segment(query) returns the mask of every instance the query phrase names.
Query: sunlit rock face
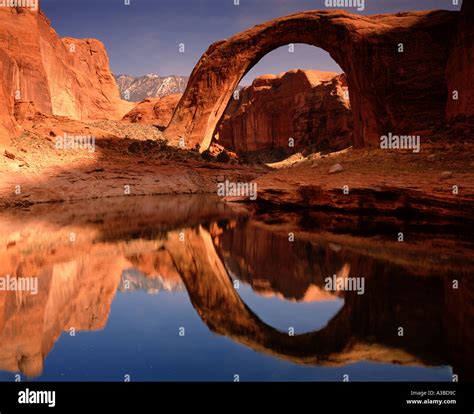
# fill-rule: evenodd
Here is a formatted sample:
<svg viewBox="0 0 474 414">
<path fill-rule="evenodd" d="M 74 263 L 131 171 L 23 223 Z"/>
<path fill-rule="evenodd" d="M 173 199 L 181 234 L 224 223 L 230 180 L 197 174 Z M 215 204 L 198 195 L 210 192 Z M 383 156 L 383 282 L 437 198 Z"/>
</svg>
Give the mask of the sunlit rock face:
<svg viewBox="0 0 474 414">
<path fill-rule="evenodd" d="M 60 38 L 51 26 L 50 22 L 42 12 L 23 8 L 1 7 L 0 12 L 0 62 L 2 69 L 0 76 L 0 97 L 3 97 L 0 112 L 0 136 L 6 136 L 0 143 L 7 143 L 7 136 L 18 132 L 13 116 L 14 101 L 33 102 L 38 110 L 48 115 L 59 115 L 82 120 L 107 118 L 112 119 L 120 119 L 133 105 L 121 100 L 114 77 L 110 71 L 108 57 L 103 44 L 96 39 L 86 39 Z"/>
<path fill-rule="evenodd" d="M 333 151 L 349 147 L 352 143 L 353 122 L 345 76 L 330 72 L 296 70 L 276 75 L 263 75 L 254 80 L 251 86 L 244 88 L 235 98 L 231 100 L 223 118 L 217 128 L 218 142 L 226 148 L 240 153 L 267 149 L 280 149 L 290 151 L 310 148 L 316 151 L 327 150 Z"/>
</svg>

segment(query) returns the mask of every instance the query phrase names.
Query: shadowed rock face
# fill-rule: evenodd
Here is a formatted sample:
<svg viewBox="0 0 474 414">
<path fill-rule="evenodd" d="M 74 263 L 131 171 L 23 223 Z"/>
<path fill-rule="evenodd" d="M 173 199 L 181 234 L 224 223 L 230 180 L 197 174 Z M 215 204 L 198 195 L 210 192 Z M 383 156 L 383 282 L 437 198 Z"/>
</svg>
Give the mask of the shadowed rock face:
<svg viewBox="0 0 474 414">
<path fill-rule="evenodd" d="M 390 131 L 396 133 L 425 129 L 431 123 L 437 122 L 444 117 L 447 96 L 446 75 L 446 66 L 452 31 L 458 21 L 459 13 L 443 11 L 399 13 L 395 15 L 360 16 L 340 11 L 308 11 L 283 17 L 261 24 L 228 39 L 213 43 L 194 68 L 187 88 L 165 134 L 170 141 L 184 138 L 189 148 L 199 144 L 202 151 L 209 147 L 216 127 L 223 114 L 234 91 L 245 74 L 266 54 L 277 48 L 290 43 L 306 43 L 326 50 L 345 72 L 350 92 L 350 98 L 354 119 L 354 143 L 357 148 L 378 143 L 381 135 Z M 399 53 L 399 46 L 402 42 L 404 51 Z"/>
<path fill-rule="evenodd" d="M 345 76 L 330 72 L 294 70 L 278 75 L 266 75 L 258 77 L 252 84 L 241 91 L 238 99 L 231 99 L 224 116 L 217 127 L 219 144 L 238 153 L 268 149 L 280 149 L 288 151 L 300 150 L 308 148 L 318 151 L 336 151 L 352 146 L 352 120 Z M 294 141 L 293 146 L 288 145 L 291 137 Z"/>
</svg>

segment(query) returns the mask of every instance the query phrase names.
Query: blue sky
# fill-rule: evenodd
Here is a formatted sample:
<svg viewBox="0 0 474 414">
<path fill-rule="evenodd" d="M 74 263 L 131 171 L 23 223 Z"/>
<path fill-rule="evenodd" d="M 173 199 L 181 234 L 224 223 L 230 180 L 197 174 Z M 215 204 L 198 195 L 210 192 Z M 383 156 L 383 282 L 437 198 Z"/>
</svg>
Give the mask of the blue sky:
<svg viewBox="0 0 474 414">
<path fill-rule="evenodd" d="M 235 6 L 233 0 L 130 0 L 130 5 L 125 5 L 125 0 L 41 0 L 41 7 L 60 36 L 68 36 L 82 38 L 92 37 L 103 41 L 108 52 L 112 69 L 116 74 L 142 75 L 151 72 L 163 75 L 189 75 L 197 61 L 210 44 L 270 19 L 303 10 L 325 9 L 325 0 L 239 0 L 241 5 Z M 296 68 L 341 71 L 337 65 L 327 53 L 320 49 L 305 45 L 296 45 L 295 52 L 290 55 L 286 46 L 272 52 L 262 59 L 245 78 L 244 83 L 263 73 L 277 73 Z M 459 10 L 460 6 L 453 5 L 453 0 L 365 0 L 365 9 L 362 14 L 388 13 L 401 11 L 438 9 Z M 178 53 L 179 43 L 185 43 L 185 53 Z M 354 8 L 348 11 L 357 12 Z"/>
</svg>

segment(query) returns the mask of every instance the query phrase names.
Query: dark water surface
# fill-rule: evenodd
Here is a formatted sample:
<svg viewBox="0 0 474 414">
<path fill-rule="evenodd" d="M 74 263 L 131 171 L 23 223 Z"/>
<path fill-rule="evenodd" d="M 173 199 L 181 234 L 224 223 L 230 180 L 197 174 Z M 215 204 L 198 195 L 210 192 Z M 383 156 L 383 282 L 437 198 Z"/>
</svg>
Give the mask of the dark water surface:
<svg viewBox="0 0 474 414">
<path fill-rule="evenodd" d="M 266 211 L 220 203 L 213 198 L 198 196 L 154 197 L 42 206 L 0 214 L 0 276 L 29 277 L 38 279 L 38 293 L 0 290 L 0 380 L 95 381 L 217 380 L 221 381 L 246 380 L 375 381 L 451 381 L 456 374 L 461 381 L 473 378 L 474 312 L 472 240 L 464 225 L 369 217 L 355 217 L 309 212 Z M 340 280 L 361 278 L 364 290 L 328 290 L 327 278 L 334 275 Z M 403 243 L 396 241 L 399 230 L 406 236 Z"/>
</svg>

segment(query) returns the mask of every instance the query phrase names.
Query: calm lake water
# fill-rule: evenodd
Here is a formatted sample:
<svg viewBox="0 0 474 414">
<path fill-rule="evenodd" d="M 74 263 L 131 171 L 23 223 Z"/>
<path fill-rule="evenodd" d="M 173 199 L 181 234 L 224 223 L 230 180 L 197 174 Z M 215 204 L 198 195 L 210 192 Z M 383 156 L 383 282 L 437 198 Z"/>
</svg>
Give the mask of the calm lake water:
<svg viewBox="0 0 474 414">
<path fill-rule="evenodd" d="M 281 381 L 452 381 L 454 373 L 461 380 L 473 379 L 474 312 L 471 239 L 461 225 L 429 222 L 342 216 L 322 213 L 269 211 L 225 204 L 205 196 L 183 196 L 175 197 L 152 197 L 36 207 L 0 214 L 0 277 L 38 278 L 38 293 L 0 290 L 0 381 L 125 381 L 249 381 L 256 380 Z M 401 246 L 395 237 L 401 227 L 409 240 Z M 328 287 L 328 278 L 341 283 L 336 290 Z"/>
</svg>

